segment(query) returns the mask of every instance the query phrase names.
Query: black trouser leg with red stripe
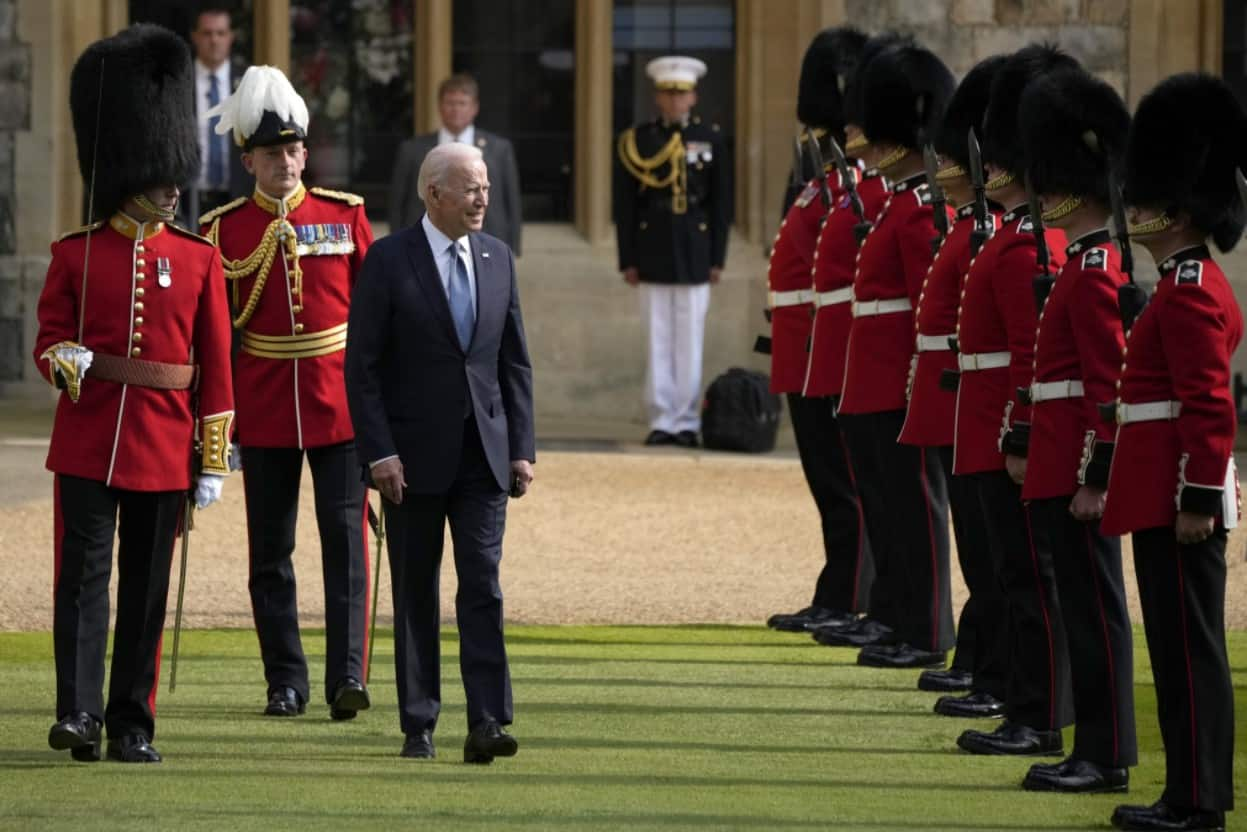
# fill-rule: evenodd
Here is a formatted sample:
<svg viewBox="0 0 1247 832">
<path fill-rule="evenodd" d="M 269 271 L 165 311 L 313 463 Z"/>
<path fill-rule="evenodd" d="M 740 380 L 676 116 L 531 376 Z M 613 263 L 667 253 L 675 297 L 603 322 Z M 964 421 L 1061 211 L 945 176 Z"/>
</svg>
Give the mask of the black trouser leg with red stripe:
<svg viewBox="0 0 1247 832">
<path fill-rule="evenodd" d="M 998 588 L 977 487 L 971 477 L 953 475 L 953 446 L 945 446 L 938 449 L 944 472 L 960 569 L 969 594 L 959 616 L 956 634 L 956 648 L 952 667 L 972 673 L 975 680 L 973 689 L 985 691 L 1003 700 L 1007 663 L 1007 656 L 993 654 L 992 628 L 1005 628 L 1004 605 Z"/>
<path fill-rule="evenodd" d="M 874 575 L 867 603 L 867 611 L 870 617 L 896 630 L 900 628 L 903 598 L 898 592 L 900 561 L 901 537 L 889 505 L 890 497 L 887 464 L 882 454 L 878 437 L 877 414 L 838 414 L 837 418 L 848 452 L 862 508 Z"/>
<path fill-rule="evenodd" d="M 173 549 L 186 496 L 186 492 L 139 492 L 110 488 L 102 482 L 57 474 L 55 505 L 57 565 L 54 593 L 54 641 L 57 675 L 57 718 L 80 710 L 102 720 L 110 738 L 139 733 L 154 738 L 154 702 L 159 673 L 159 654 L 165 616 Z M 109 622 L 108 584 L 111 570 L 114 529 L 117 533 L 118 600 L 107 708 L 103 703 L 104 664 Z"/>
<path fill-rule="evenodd" d="M 1166 786 L 1162 799 L 1172 806 L 1213 810 L 1233 809 L 1234 720 L 1233 689 L 1225 641 L 1226 533 L 1220 529 L 1200 544 L 1178 545 L 1172 527 L 1143 530 L 1133 533 L 1134 557 L 1144 623 L 1157 697 L 1158 714 L 1166 757 Z"/>
<path fill-rule="evenodd" d="M 292 560 L 303 454 L 300 448 L 242 448 L 247 510 L 251 575 L 248 583 L 269 691 L 280 686 L 292 687 L 306 702 L 309 697 L 308 669 L 299 634 L 296 583 Z M 310 449 L 306 452 L 312 476 L 325 591 L 326 645 L 325 695 L 329 700 L 337 683 L 349 675 L 362 680 L 367 628 L 369 565 L 363 526 L 366 494 L 353 441 Z"/>
<path fill-rule="evenodd" d="M 1133 700 L 1132 634 L 1123 580 L 1120 538 L 1101 535 L 1098 523 L 1083 523 L 1069 512 L 1071 496 L 1030 501 L 1036 551 L 1051 558 L 1060 595 L 1061 612 L 1067 632 L 1076 725 L 1072 757 L 1108 767 L 1128 767 L 1138 763 Z"/>
<path fill-rule="evenodd" d="M 814 606 L 845 612 L 864 611 L 874 575 L 860 499 L 857 492 L 844 441 L 831 398 L 809 398 L 791 393 L 786 396 L 804 476 L 820 514 L 824 548 L 825 564 L 818 577 L 812 602 Z"/>
<path fill-rule="evenodd" d="M 1013 482 L 1004 470 L 976 474 L 981 499 L 1001 591 L 1007 603 L 1007 641 L 1004 648 L 1009 658 L 1009 672 L 1005 701 L 1008 720 L 1039 730 L 1055 730 L 1073 722 L 1067 641 L 1062 619 L 1051 558 L 1037 551 L 1032 544 L 1029 515 L 1021 500 L 1020 487 Z"/>
</svg>

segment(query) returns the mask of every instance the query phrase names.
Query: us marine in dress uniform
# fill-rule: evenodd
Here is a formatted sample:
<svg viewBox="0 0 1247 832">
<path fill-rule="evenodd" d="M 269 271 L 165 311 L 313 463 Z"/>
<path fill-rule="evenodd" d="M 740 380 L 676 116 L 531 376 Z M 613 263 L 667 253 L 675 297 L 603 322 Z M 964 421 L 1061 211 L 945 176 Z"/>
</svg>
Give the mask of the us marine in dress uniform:
<svg viewBox="0 0 1247 832">
<path fill-rule="evenodd" d="M 1066 261 L 1053 282 L 1036 276 L 1038 315 L 1031 385 L 1017 394 L 1031 403 L 1031 424 L 1023 494 L 1036 553 L 1053 564 L 1068 641 L 1076 725 L 1074 748 L 1059 765 L 1033 765 L 1022 784 L 1028 790 L 1076 792 L 1125 791 L 1129 767 L 1138 762 L 1133 703 L 1132 638 L 1122 571 L 1120 539 L 1100 531 L 1105 477 L 1080 475 L 1085 444 L 1113 439 L 1110 429 L 1099 416 L 1097 404 L 1113 397 L 1123 334 L 1116 297 L 1124 280 L 1120 253 L 1106 229 L 1110 210 L 1109 169 L 1121 161 L 1131 118 L 1122 99 L 1109 85 L 1078 69 L 1053 72 L 1029 85 L 1019 105 L 1021 133 L 1031 182 L 1041 204 L 1043 222 L 1066 232 Z"/>
<path fill-rule="evenodd" d="M 946 488 L 961 571 L 970 592 L 958 620 L 955 657 L 949 669 L 926 669 L 919 678 L 919 689 L 944 692 L 969 690 L 978 694 L 970 701 L 986 715 L 994 715 L 1003 707 L 1005 658 L 995 646 L 994 634 L 1005 627 L 1004 599 L 995 583 L 984 519 L 972 481 L 952 474 L 955 392 L 944 380 L 956 372 L 956 357 L 952 344 L 963 281 L 978 247 L 994 230 L 999 213 L 986 204 L 976 207 L 969 172 L 967 136 L 972 128 L 980 133 L 991 82 L 1005 58 L 995 55 L 968 71 L 954 93 L 932 144 L 942 161 L 935 178 L 957 212 L 925 277 L 915 312 L 915 337 L 905 421 L 898 436 L 901 443 L 937 450 Z"/>
<path fill-rule="evenodd" d="M 72 69 L 70 101 L 81 173 L 88 186 L 91 224 L 57 240 L 38 308 L 39 327 L 34 354 L 40 373 L 61 389 L 46 467 L 54 473 L 55 575 L 53 628 L 57 684 L 57 721 L 49 733 L 49 744 L 81 761 L 100 760 L 101 724 L 107 730 L 107 757 L 125 762 L 159 762 L 161 757 L 152 745 L 161 643 L 173 550 L 191 486 L 198 507 L 217 500 L 226 473 L 233 409 L 230 375 L 228 310 L 218 253 L 207 241 L 172 224 L 181 182 L 191 181 L 200 164 L 193 106 L 193 72 L 189 50 L 175 34 L 154 25 L 138 25 L 88 47 Z M 119 532 L 117 612 L 107 706 L 103 695 L 113 537 Z"/>
<path fill-rule="evenodd" d="M 798 117 L 821 147 L 827 167 L 807 182 L 787 212 L 775 239 L 768 271 L 768 304 L 772 329 L 770 392 L 785 394 L 805 478 L 820 513 L 825 562 L 819 574 L 811 604 L 795 613 L 771 616 L 767 625 L 778 630 L 801 632 L 827 624 L 849 625 L 864 608 L 871 575 L 864 562 L 869 556 L 860 520 L 860 504 L 830 397 L 806 397 L 802 392 L 807 379 L 814 314 L 818 297 L 812 285 L 817 243 L 825 221 L 848 197 L 847 184 L 831 162 L 830 139 L 843 146 L 845 118 L 841 89 L 867 39 L 859 30 L 845 27 L 824 30 L 817 35 L 804 56 L 798 90 Z M 847 260 L 856 247 L 852 237 L 853 213 L 847 206 L 840 210 L 850 217 Z M 848 171 L 856 188 L 859 171 L 855 166 Z"/>
<path fill-rule="evenodd" d="M 912 352 L 913 314 L 923 280 L 933 256 L 931 241 L 936 236 L 930 192 L 924 181 L 922 147 L 938 125 L 955 85 L 951 73 L 933 53 L 907 41 L 887 48 L 862 66 L 863 133 L 870 146 L 862 151 L 866 164 L 880 168 L 895 184 L 858 253 L 853 286 L 852 315 L 843 389 L 838 412 L 860 490 L 873 553 L 892 605 L 892 643 L 867 645 L 858 656 L 859 665 L 893 668 L 943 666 L 946 651 L 953 643 L 948 550 L 947 498 L 937 453 L 896 442 L 905 416 L 906 386 Z"/>
<path fill-rule="evenodd" d="M 1155 258 L 1161 277 L 1152 297 L 1128 331 L 1114 410 L 1117 424 L 1102 527 L 1106 534 L 1132 533 L 1135 566 L 1166 761 L 1166 782 L 1160 801 L 1150 806 L 1120 806 L 1111 818 L 1118 828 L 1136 830 L 1222 830 L 1233 803 L 1234 729 L 1233 686 L 1226 652 L 1224 619 L 1227 531 L 1238 523 L 1239 504 L 1232 452 L 1237 418 L 1230 390 L 1231 356 L 1241 341 L 1244 321 L 1230 284 L 1206 247 L 1209 236 L 1220 250 L 1229 251 L 1240 239 L 1247 211 L 1235 190 L 1235 172 L 1242 169 L 1247 119 L 1231 91 L 1219 78 L 1181 74 L 1162 82 L 1139 103 L 1128 142 L 1125 188 L 1132 236 Z"/>
<path fill-rule="evenodd" d="M 220 246 L 241 346 L 235 360 L 238 430 L 246 498 L 250 567 L 249 588 L 268 688 L 267 716 L 292 716 L 302 713 L 309 698 L 308 670 L 298 628 L 295 578 L 292 562 L 300 480 L 305 454 L 312 474 L 326 598 L 326 653 L 325 694 L 334 720 L 350 719 L 371 704 L 363 683 L 370 581 L 365 529 L 366 489 L 359 472 L 344 387 L 344 353 L 350 295 L 373 235 L 360 196 L 304 186 L 301 177 L 306 158 L 307 107 L 282 73 L 271 67 L 251 67 L 235 93 L 221 105 L 219 132 L 232 130 L 247 169 L 256 177 L 256 191 L 201 217 L 206 235 Z"/>
<path fill-rule="evenodd" d="M 652 60 L 645 69 L 654 82 L 660 118 L 625 130 L 618 139 L 614 183 L 614 207 L 620 271 L 628 285 L 639 286 L 643 318 L 648 328 L 648 364 L 645 394 L 651 429 L 646 444 L 695 447 L 699 440 L 704 326 L 712 284 L 717 283 L 725 261 L 730 216 L 731 184 L 730 171 L 718 125 L 707 125 L 690 112 L 696 101 L 695 82 L 707 71 L 704 63 L 693 58 L 670 56 Z"/>
<path fill-rule="evenodd" d="M 1028 83 L 1048 72 L 1078 66 L 1074 59 L 1050 46 L 1032 45 L 1012 54 L 993 79 L 984 125 L 982 152 L 988 193 L 1005 207 L 997 232 L 980 249 L 965 278 L 957 328 L 960 371 L 955 419 L 954 474 L 973 476 L 986 519 L 998 581 L 1007 599 L 1008 613 L 1003 654 L 1010 656 L 1004 720 L 995 732 L 964 731 L 957 744 L 971 753 L 1032 755 L 1061 753 L 1061 728 L 1072 722 L 1065 637 L 1050 558 L 1038 558 L 1033 550 L 1018 480 L 1006 468 L 1006 456 L 1014 463 L 1023 462 L 1025 429 L 1029 426 L 1029 406 L 1017 399 L 1016 389 L 1030 385 L 1037 317 L 1033 280 L 1037 270 L 1037 241 L 1024 187 L 1025 163 L 1018 127 L 1017 102 Z M 1043 234 L 1053 270 L 1064 264 L 1065 236 L 1050 229 Z M 950 699 L 941 704 L 942 712 L 955 713 L 957 702 Z"/>
</svg>

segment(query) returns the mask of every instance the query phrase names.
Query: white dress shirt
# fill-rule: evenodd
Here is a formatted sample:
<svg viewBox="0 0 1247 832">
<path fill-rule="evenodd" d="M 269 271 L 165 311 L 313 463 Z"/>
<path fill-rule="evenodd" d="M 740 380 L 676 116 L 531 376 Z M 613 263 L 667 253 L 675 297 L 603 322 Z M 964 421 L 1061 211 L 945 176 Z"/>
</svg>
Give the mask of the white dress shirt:
<svg viewBox="0 0 1247 832">
<path fill-rule="evenodd" d="M 475 145 L 475 134 L 474 125 L 470 124 L 458 135 L 450 133 L 445 127 L 439 128 L 438 135 L 438 143 L 439 145 L 457 142 L 469 145 Z"/>
<path fill-rule="evenodd" d="M 219 99 L 223 102 L 231 93 L 230 65 L 226 60 L 214 70 L 210 70 L 196 58 L 195 63 L 196 106 L 201 163 L 197 186 L 206 189 L 224 189 L 229 187 L 230 161 L 230 153 L 235 152 L 232 139 L 229 135 L 217 136 L 209 131 L 209 118 L 206 114 L 209 107 L 210 78 L 215 75 L 217 79 Z M 225 182 L 211 183 L 207 181 L 209 158 L 209 140 L 223 142 Z"/>
</svg>

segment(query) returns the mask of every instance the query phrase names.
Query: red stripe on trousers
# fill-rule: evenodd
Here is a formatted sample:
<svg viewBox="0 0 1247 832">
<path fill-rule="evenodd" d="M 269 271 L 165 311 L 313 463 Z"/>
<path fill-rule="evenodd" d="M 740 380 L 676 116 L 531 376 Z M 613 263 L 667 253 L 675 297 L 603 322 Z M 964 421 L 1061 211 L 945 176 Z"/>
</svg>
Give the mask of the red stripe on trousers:
<svg viewBox="0 0 1247 832">
<path fill-rule="evenodd" d="M 1196 752 L 1197 740 L 1197 727 L 1196 710 L 1187 618 L 1185 599 L 1184 578 L 1180 547 L 1175 543 L 1175 562 L 1178 580 L 1178 595 L 1182 626 L 1183 643 L 1187 675 L 1190 717 L 1192 784 L 1192 799 L 1191 806 L 1195 807 L 1199 806 L 1198 771 L 1198 761 Z"/>
<path fill-rule="evenodd" d="M 1037 555 L 1034 545 L 1029 511 L 1024 509 L 1024 516 L 1026 520 L 1028 542 L 1036 584 L 1037 594 L 1039 598 L 1044 620 L 1048 650 L 1049 676 L 1049 706 L 1050 712 L 1049 729 L 1055 728 L 1055 663 L 1052 630 L 1047 605 L 1039 572 Z"/>
<path fill-rule="evenodd" d="M 864 546 L 866 538 L 864 523 L 864 513 L 860 497 L 857 493 L 856 480 L 848 448 L 843 438 L 843 433 L 838 431 L 838 439 L 840 443 L 851 485 L 854 491 L 854 496 L 858 517 L 859 541 L 855 567 L 851 607 L 850 612 L 856 612 L 859 607 L 859 599 L 860 577 L 864 555 Z"/>
<path fill-rule="evenodd" d="M 1096 571 L 1093 544 L 1090 527 L 1084 522 L 1084 531 L 1087 555 L 1091 569 L 1091 574 L 1097 601 L 1105 647 L 1105 654 L 1108 662 L 1109 690 L 1109 699 L 1111 708 L 1113 728 L 1113 759 L 1116 766 L 1119 753 L 1118 722 L 1115 673 L 1110 636 L 1107 625 L 1107 619 L 1099 580 Z"/>
</svg>

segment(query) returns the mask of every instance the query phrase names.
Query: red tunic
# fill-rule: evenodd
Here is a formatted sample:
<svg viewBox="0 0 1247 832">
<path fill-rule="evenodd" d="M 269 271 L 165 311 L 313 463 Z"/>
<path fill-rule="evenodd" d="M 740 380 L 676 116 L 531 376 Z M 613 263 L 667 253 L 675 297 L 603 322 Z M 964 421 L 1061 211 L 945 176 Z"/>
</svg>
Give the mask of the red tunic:
<svg viewBox="0 0 1247 832">
<path fill-rule="evenodd" d="M 788 211 L 777 232 L 768 267 L 768 286 L 770 293 L 809 292 L 812 287 L 812 268 L 819 229 L 827 210 L 823 205 L 820 183 L 812 179 L 800 193 Z M 802 391 L 806 375 L 814 306 L 811 302 L 794 303 L 788 302 L 776 303 L 774 294 L 768 294 L 771 309 L 772 343 L 770 389 L 772 393 L 798 393 Z M 845 193 L 838 173 L 831 173 L 828 180 L 833 206 L 839 201 Z"/>
<path fill-rule="evenodd" d="M 898 442 L 926 447 L 952 446 L 953 442 L 956 393 L 940 387 L 942 371 L 957 369 L 957 358 L 947 340 L 954 335 L 962 287 L 971 259 L 970 249 L 971 233 L 974 228 L 973 205 L 966 205 L 956 212 L 956 221 L 943 243 L 925 277 L 915 317 L 915 351 L 912 360 L 906 418 Z M 997 217 L 990 213 L 988 218 L 994 229 Z"/>
<path fill-rule="evenodd" d="M 301 286 L 295 275 L 295 260 L 284 263 L 280 251 L 268 270 L 230 281 L 237 315 L 246 306 L 259 277 L 267 277 L 252 316 L 243 325 L 243 348 L 236 354 L 235 369 L 239 443 L 251 447 L 320 447 L 353 439 L 354 433 L 347 406 L 343 376 L 345 332 L 351 291 L 373 237 L 360 197 L 313 188 L 305 191 L 301 185 L 287 200 L 287 220 L 293 228 L 298 242 L 297 266 L 302 270 Z M 278 202 L 258 192 L 252 198 L 235 202 L 203 217 L 206 233 L 218 242 L 228 273 L 230 262 L 245 259 L 260 246 L 279 209 Z M 300 350 L 301 357 L 272 357 L 272 348 Z M 298 336 L 308 339 L 323 332 L 318 340 L 280 342 L 271 340 Z M 257 347 L 256 335 L 265 341 Z"/>
<path fill-rule="evenodd" d="M 63 237 L 51 246 L 52 258 L 37 309 L 39 328 L 33 352 L 40 372 L 52 383 L 50 363 L 39 358 L 46 349 L 62 341 L 76 341 L 98 354 L 183 365 L 194 362 L 199 365 L 198 406 L 200 421 L 232 415 L 229 314 L 219 255 L 206 240 L 168 224 L 150 223 L 142 225 L 119 213 L 107 223 L 91 226 L 89 262 L 87 258 L 87 228 Z M 80 397 L 75 404 L 65 392 L 59 397 L 46 467 L 55 473 L 91 479 L 119 489 L 139 491 L 182 491 L 191 485 L 191 460 L 195 427 L 190 390 L 166 390 L 94 379 L 89 368 L 82 379 Z M 86 307 L 81 340 L 78 335 L 79 311 Z M 83 265 L 89 270 L 83 302 Z"/>
<path fill-rule="evenodd" d="M 1113 441 L 1112 427 L 1099 416 L 1098 405 L 1114 398 L 1119 359 L 1124 341 L 1116 291 L 1126 279 L 1121 271 L 1120 252 L 1111 242 L 1109 233 L 1103 229 L 1081 237 L 1066 248 L 1066 263 L 1061 269 L 1038 319 L 1033 362 L 1035 383 L 1048 383 L 1078 380 L 1083 384 L 1083 395 L 1069 398 L 1040 399 L 1032 403 L 1027 472 L 1021 496 L 1027 500 L 1071 496 L 1077 490 L 1079 469 L 1088 431 L 1094 432 L 1098 440 Z"/>
<path fill-rule="evenodd" d="M 1102 528 L 1106 534 L 1121 534 L 1149 528 L 1172 526 L 1178 509 L 1220 515 L 1223 498 L 1233 509 L 1236 489 L 1231 467 L 1236 415 L 1230 389 L 1230 360 L 1243 335 L 1243 317 L 1227 279 L 1204 245 L 1180 252 L 1159 265 L 1162 275 L 1154 295 L 1126 337 L 1118 401 L 1124 403 L 1180 401 L 1178 418 L 1122 424 L 1117 430 Z"/>
<path fill-rule="evenodd" d="M 1004 469 L 1004 454 L 998 449 L 1003 418 L 1022 423 L 1029 421 L 1029 407 L 1016 403 L 1016 389 L 1031 382 L 1035 331 L 1037 319 L 1033 283 L 1036 272 L 1036 243 L 1024 205 L 1002 215 L 1000 229 L 984 245 L 970 265 L 964 284 L 957 329 L 960 353 L 965 356 L 1008 352 L 1008 366 L 961 372 L 955 413 L 954 474 L 965 474 Z M 1050 228 L 1045 232 L 1052 268 L 1059 269 L 1064 263 L 1065 234 Z"/>
<path fill-rule="evenodd" d="M 914 313 L 922 283 L 934 256 L 930 244 L 935 235 L 930 193 L 922 173 L 898 182 L 882 208 L 878 221 L 859 249 L 853 285 L 853 320 L 850 328 L 843 390 L 838 412 L 849 414 L 862 414 L 905 409 L 907 381 L 913 342 Z M 863 310 L 875 302 L 902 305 L 907 308 L 882 314 L 865 314 Z"/>
<path fill-rule="evenodd" d="M 842 388 L 850 324 L 852 319 L 850 302 L 819 305 L 813 323 L 809 361 L 803 392 L 806 397 L 821 397 L 839 395 Z M 821 229 L 815 250 L 813 272 L 814 290 L 820 294 L 852 288 L 858 246 L 854 230 L 859 221 L 847 195 L 836 202 Z M 857 188 L 866 221 L 875 223 L 889 194 L 887 181 L 875 168 L 865 172 Z"/>
</svg>

